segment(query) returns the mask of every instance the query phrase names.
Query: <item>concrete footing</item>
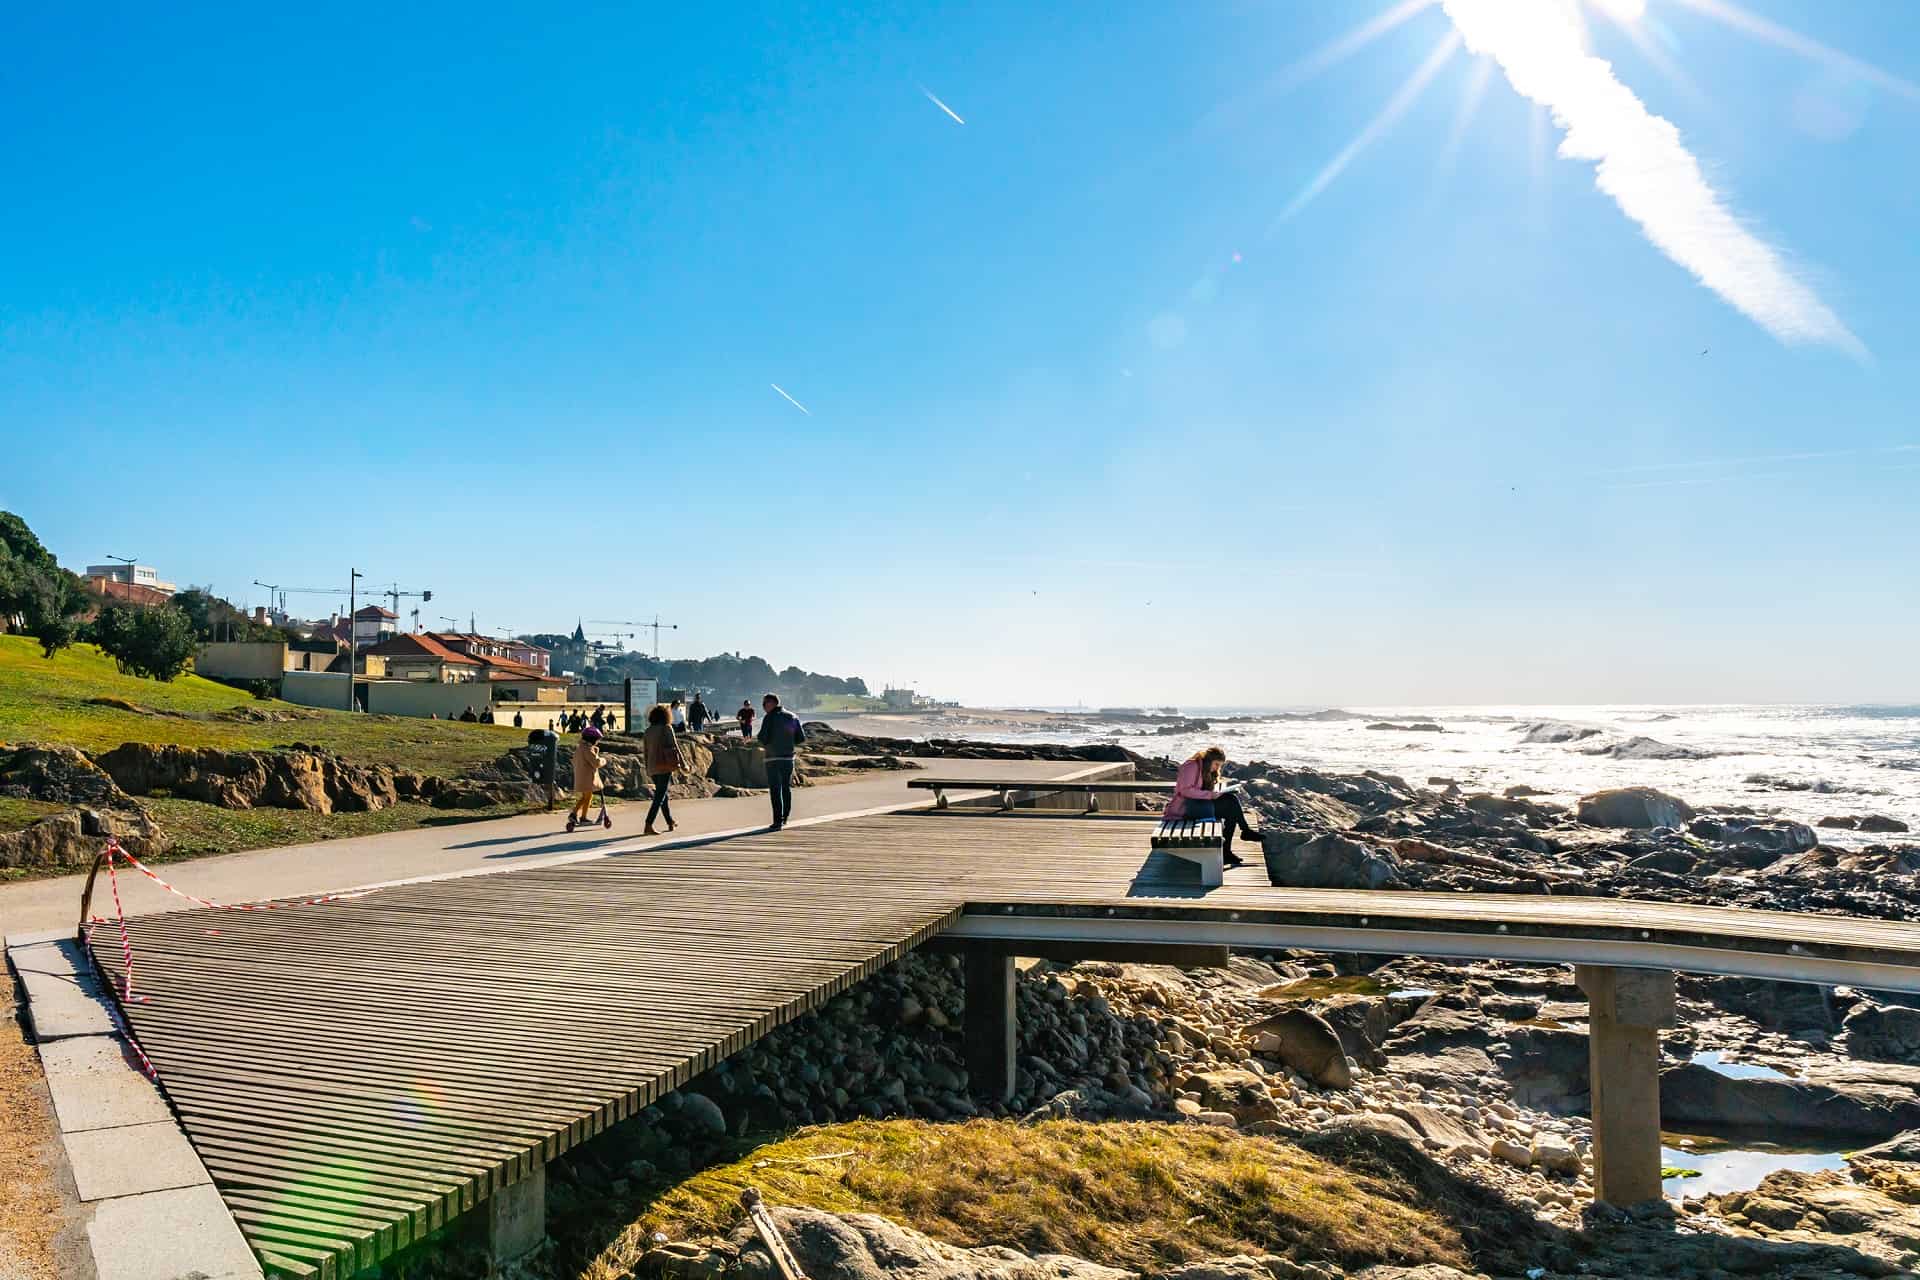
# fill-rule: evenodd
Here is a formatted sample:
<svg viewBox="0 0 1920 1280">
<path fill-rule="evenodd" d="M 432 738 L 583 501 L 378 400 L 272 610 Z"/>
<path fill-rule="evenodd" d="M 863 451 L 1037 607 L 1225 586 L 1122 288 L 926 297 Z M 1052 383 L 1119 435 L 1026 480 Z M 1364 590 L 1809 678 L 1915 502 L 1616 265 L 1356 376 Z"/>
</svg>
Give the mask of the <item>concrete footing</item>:
<svg viewBox="0 0 1920 1280">
<path fill-rule="evenodd" d="M 1576 965 L 1576 980 L 1590 1001 L 1589 1034 L 1590 1082 L 1595 1198 L 1616 1206 L 1627 1206 L 1661 1198 L 1659 1070 L 1659 1029 L 1673 1025 L 1675 1019 L 1674 976 L 1671 971 Z"/>
<path fill-rule="evenodd" d="M 516 1182 L 490 1196 L 486 1203 L 488 1252 L 494 1276 L 510 1270 L 513 1264 L 533 1253 L 543 1244 L 546 1234 L 546 1200 L 545 1167 L 542 1163 Z"/>
<path fill-rule="evenodd" d="M 974 1095 L 1004 1101 L 1013 1095 L 1016 1071 L 1015 962 L 1011 954 L 986 948 L 972 948 L 965 953 L 965 1049 L 970 1088 Z"/>
</svg>

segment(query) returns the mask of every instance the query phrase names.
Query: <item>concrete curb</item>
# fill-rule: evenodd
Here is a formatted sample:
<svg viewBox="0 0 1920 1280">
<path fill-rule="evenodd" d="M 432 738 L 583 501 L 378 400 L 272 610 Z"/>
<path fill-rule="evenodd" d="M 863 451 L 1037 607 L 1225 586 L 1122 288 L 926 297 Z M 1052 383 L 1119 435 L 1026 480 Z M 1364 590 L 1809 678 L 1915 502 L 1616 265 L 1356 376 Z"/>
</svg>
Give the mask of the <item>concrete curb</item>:
<svg viewBox="0 0 1920 1280">
<path fill-rule="evenodd" d="M 6 956 L 27 994 L 25 1007 L 50 1093 L 66 1157 L 84 1206 L 91 1214 L 86 1233 L 97 1280 L 254 1280 L 264 1273 L 157 1086 L 147 1078 L 115 1026 L 111 1008 L 82 948 L 68 930 L 5 937 Z"/>
</svg>

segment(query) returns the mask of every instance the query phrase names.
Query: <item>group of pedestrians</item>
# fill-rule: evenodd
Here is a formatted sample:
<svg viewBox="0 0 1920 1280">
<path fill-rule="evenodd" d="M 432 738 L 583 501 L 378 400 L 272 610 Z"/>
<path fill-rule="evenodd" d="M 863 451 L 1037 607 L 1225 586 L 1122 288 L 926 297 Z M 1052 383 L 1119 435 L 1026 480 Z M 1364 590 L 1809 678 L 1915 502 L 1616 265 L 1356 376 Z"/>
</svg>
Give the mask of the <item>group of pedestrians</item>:
<svg viewBox="0 0 1920 1280">
<path fill-rule="evenodd" d="M 653 795 L 642 834 L 657 835 L 656 821 L 664 821 L 668 833 L 678 826 L 671 812 L 670 787 L 674 776 L 686 770 L 679 734 L 702 728 L 714 719 L 697 694 L 688 708 L 677 699 L 650 707 L 642 740 L 642 752 Z M 764 712 L 756 739 L 764 749 L 772 816 L 771 830 L 782 830 L 792 814 L 792 786 L 798 746 L 807 738 L 800 718 L 783 707 L 775 694 L 767 693 L 762 700 Z M 573 753 L 575 803 L 568 820 L 568 831 L 587 821 L 591 800 L 600 783 L 602 723 L 597 709 L 593 717 L 563 717 L 562 729 L 581 733 L 581 741 Z M 744 701 L 737 717 L 743 736 L 751 736 L 755 715 L 751 703 Z"/>
</svg>

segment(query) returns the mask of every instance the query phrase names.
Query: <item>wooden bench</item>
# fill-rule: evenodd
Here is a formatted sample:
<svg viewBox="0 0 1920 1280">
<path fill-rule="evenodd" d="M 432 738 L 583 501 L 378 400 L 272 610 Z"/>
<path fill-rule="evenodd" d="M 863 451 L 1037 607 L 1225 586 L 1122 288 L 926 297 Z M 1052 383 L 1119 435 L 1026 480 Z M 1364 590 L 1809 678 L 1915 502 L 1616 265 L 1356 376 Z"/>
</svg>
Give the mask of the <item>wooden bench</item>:
<svg viewBox="0 0 1920 1280">
<path fill-rule="evenodd" d="M 937 809 L 948 808 L 947 791 L 991 791 L 997 793 L 1001 810 L 1012 810 L 1017 797 L 1067 793 L 1086 794 L 1087 800 L 1086 813 L 1099 812 L 1099 796 L 1104 795 L 1145 793 L 1172 794 L 1174 783 L 1118 779 L 1068 781 L 1044 779 L 973 779 L 937 777 L 909 779 L 906 785 L 911 789 L 925 789 L 934 791 Z"/>
<path fill-rule="evenodd" d="M 1152 848 L 1192 861 L 1199 867 L 1202 886 L 1217 886 L 1223 883 L 1224 859 L 1224 842 L 1221 823 L 1217 820 L 1168 819 L 1160 823 L 1151 839 Z"/>
</svg>

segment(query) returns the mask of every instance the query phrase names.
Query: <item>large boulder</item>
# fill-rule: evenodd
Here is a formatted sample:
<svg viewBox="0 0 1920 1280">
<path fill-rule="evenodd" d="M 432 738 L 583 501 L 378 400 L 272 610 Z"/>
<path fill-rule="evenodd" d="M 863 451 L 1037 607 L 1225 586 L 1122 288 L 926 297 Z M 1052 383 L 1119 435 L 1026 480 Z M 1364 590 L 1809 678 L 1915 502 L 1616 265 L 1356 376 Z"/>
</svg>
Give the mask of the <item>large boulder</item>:
<svg viewBox="0 0 1920 1280">
<path fill-rule="evenodd" d="M 1660 1079 L 1660 1115 L 1663 1124 L 1687 1132 L 1740 1128 L 1777 1133 L 1818 1133 L 1825 1139 L 1874 1141 L 1920 1126 L 1920 1098 L 1909 1081 L 1823 1072 L 1820 1079 L 1732 1078 L 1699 1064 L 1687 1064 L 1663 1070 Z M 1901 1067 L 1879 1067 L 1881 1073 L 1901 1072 Z"/>
<path fill-rule="evenodd" d="M 13 747 L 0 747 L 0 795 L 97 808 L 125 806 L 131 804 L 127 796 L 104 770 L 76 748 L 58 744 L 29 743 Z"/>
<path fill-rule="evenodd" d="M 1230 1114 L 1240 1125 L 1279 1118 L 1279 1109 L 1265 1080 L 1254 1072 L 1238 1067 L 1226 1067 L 1190 1074 L 1183 1082 L 1186 1089 L 1200 1094 L 1200 1106 L 1205 1110 Z"/>
<path fill-rule="evenodd" d="M 1738 817 L 1703 816 L 1692 820 L 1687 829 L 1690 834 L 1705 841 L 1715 842 L 1770 859 L 1782 855 L 1802 852 L 1815 847 L 1819 840 L 1812 829 L 1800 823 L 1783 820 L 1755 820 Z"/>
<path fill-rule="evenodd" d="M 19 830 L 0 833 L 0 868 L 51 869 L 88 866 L 99 853 L 109 837 L 117 837 L 126 851 L 144 860 L 165 851 L 167 839 L 146 811 L 129 801 L 126 808 L 94 810 L 74 810 L 45 817 Z"/>
<path fill-rule="evenodd" d="M 1275 885 L 1291 887 L 1374 890 L 1401 886 L 1401 863 L 1389 850 L 1331 832 L 1321 834 L 1301 842 L 1290 832 L 1269 830 L 1261 835 L 1270 882 Z"/>
<path fill-rule="evenodd" d="M 1304 1077 L 1324 1087 L 1347 1088 L 1352 1084 L 1352 1068 L 1338 1034 L 1326 1021 L 1309 1010 L 1292 1008 L 1255 1022 L 1246 1029 L 1257 1052 L 1274 1056 Z"/>
<path fill-rule="evenodd" d="M 765 752 L 758 742 L 747 738 L 731 737 L 714 740 L 708 747 L 710 757 L 709 774 L 717 784 L 738 788 L 765 789 L 768 785 L 765 763 Z"/>
<path fill-rule="evenodd" d="M 1649 787 L 1629 787 L 1599 791 L 1579 798 L 1576 814 L 1578 821 L 1585 825 L 1610 828 L 1631 828 L 1680 827 L 1696 813 L 1685 801 Z"/>
</svg>

